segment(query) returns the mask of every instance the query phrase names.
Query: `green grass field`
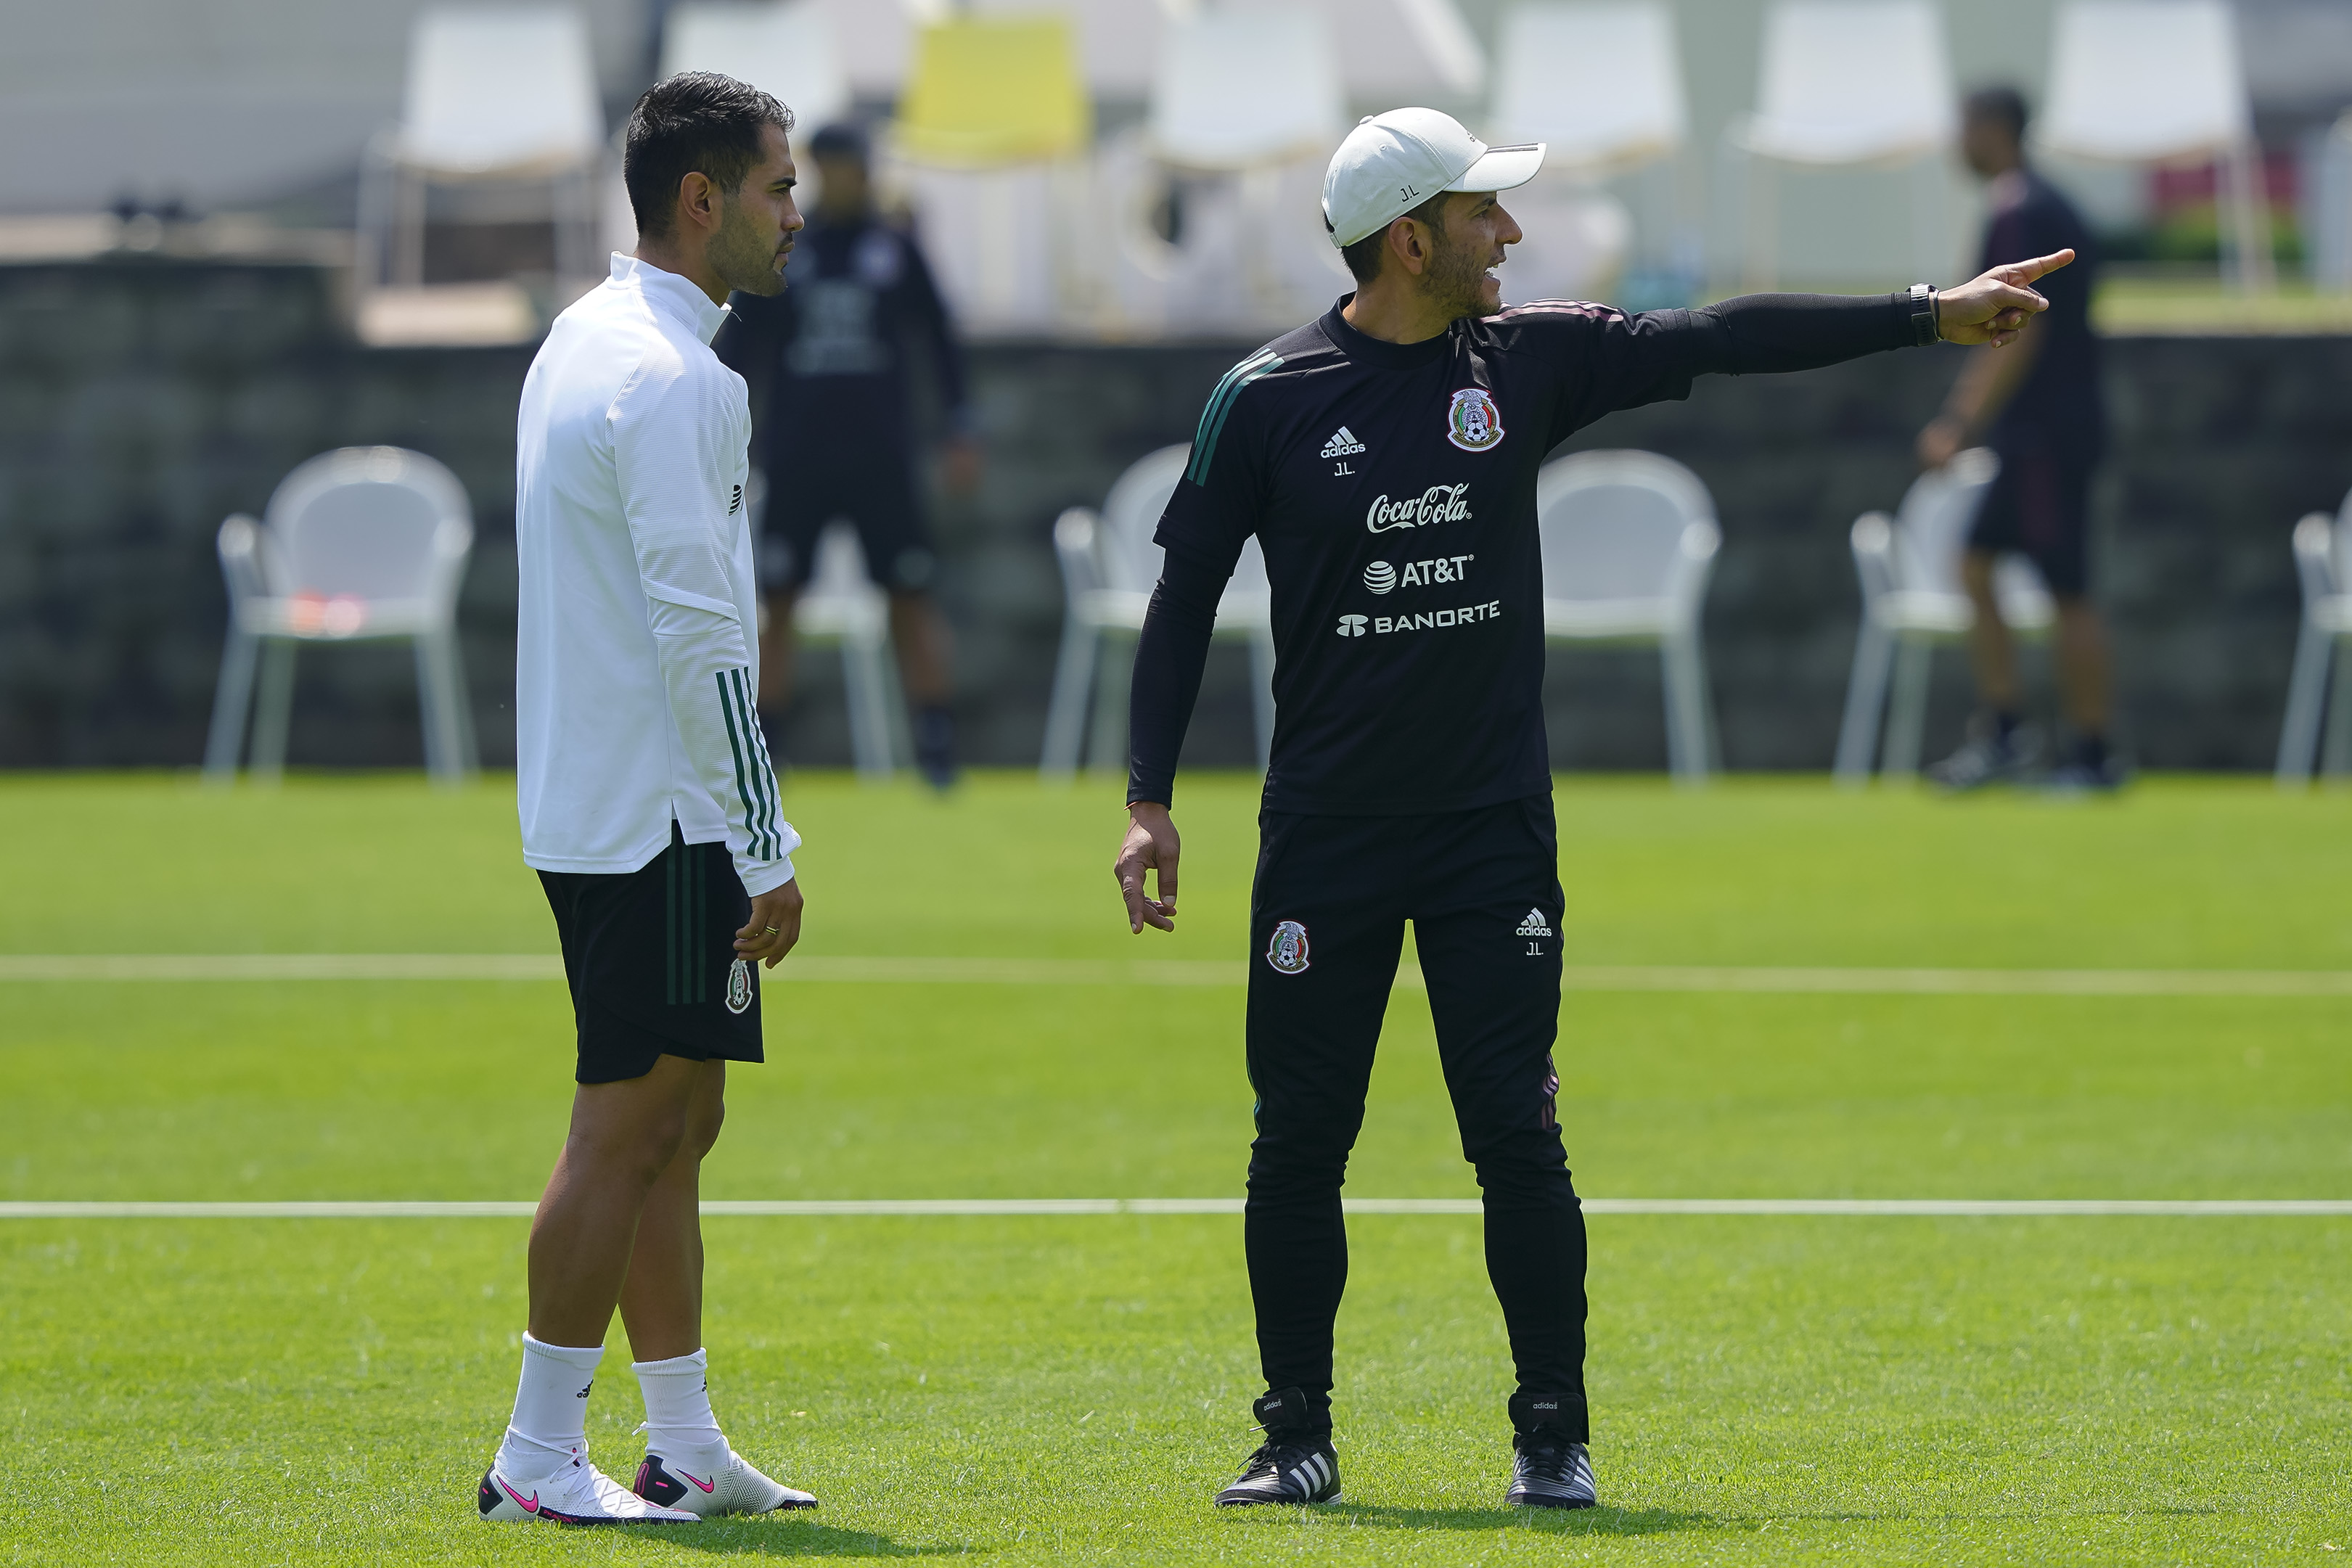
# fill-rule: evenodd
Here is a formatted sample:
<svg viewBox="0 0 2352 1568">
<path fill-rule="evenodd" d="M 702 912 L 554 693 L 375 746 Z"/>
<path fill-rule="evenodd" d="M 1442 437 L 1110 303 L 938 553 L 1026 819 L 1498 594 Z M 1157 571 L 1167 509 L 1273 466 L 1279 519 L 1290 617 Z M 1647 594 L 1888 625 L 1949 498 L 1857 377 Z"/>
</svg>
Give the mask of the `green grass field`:
<svg viewBox="0 0 2352 1568">
<path fill-rule="evenodd" d="M 1591 1383 L 1603 1508 L 1558 1519 L 1502 1511 L 1507 1368 L 1473 1216 L 1357 1216 L 1337 1395 L 1349 1503 L 1308 1515 L 1219 1514 L 1206 1499 L 1245 1453 L 1255 1367 L 1234 1217 L 716 1217 L 709 1224 L 714 1396 L 739 1448 L 824 1498 L 819 1514 L 625 1535 L 476 1524 L 470 1497 L 513 1390 L 525 1223 L 517 1219 L 0 1218 L 0 1432 L 19 1479 L 0 1505 L 0 1563 L 687 1563 L 727 1553 L 1136 1563 L 2341 1563 L 2352 1541 L 2352 1218 L 1594 1215 Z M 1563 1118 L 1580 1190 L 1615 1197 L 2352 1197 L 2352 997 L 1776 994 L 1576 989 L 1563 1010 Z M 1571 965 L 2352 971 L 2352 796 L 2278 797 L 2266 784 L 2157 779 L 2112 802 L 1836 794 L 1818 781 L 1737 781 L 1693 795 L 1648 780 L 1562 781 L 1559 800 Z M 0 1200 L 532 1198 L 554 1154 L 569 1094 L 570 1025 L 561 986 L 542 981 L 175 981 L 0 979 Z M 733 1075 L 730 1126 L 705 1179 L 710 1198 L 1228 1197 L 1240 1194 L 1249 1131 L 1238 985 L 797 983 L 769 990 L 769 1065 Z M 207 793 L 177 778 L 0 778 L 0 954 L 549 953 L 553 934 L 518 847 L 507 785 L 440 794 L 405 779 L 298 779 L 281 791 Z M 1128 936 L 1107 869 L 1122 819 L 1113 792 L 982 776 L 948 801 L 806 774 L 792 780 L 812 957 L 1226 960 L 1241 975 L 1255 785 L 1237 777 L 1187 779 L 1182 932 Z M 1376 1198 L 1474 1196 L 1444 1106 L 1423 994 L 1398 992 L 1349 1193 Z M 589 1427 L 607 1469 L 632 1469 L 636 1403 L 617 1328 Z"/>
</svg>

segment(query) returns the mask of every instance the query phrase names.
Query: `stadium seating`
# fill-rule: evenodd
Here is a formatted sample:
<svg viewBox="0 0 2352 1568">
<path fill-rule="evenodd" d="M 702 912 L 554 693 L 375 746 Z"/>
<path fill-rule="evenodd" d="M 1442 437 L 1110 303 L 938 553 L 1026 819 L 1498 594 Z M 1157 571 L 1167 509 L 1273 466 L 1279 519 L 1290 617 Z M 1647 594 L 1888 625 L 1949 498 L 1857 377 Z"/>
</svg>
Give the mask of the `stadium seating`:
<svg viewBox="0 0 2352 1568">
<path fill-rule="evenodd" d="M 558 277 L 593 281 L 604 272 L 597 246 L 595 172 L 603 148 L 602 110 L 586 32 L 577 13 L 566 5 L 500 9 L 434 8 L 419 12 L 412 30 L 401 120 L 372 143 L 361 173 L 362 286 L 420 287 L 424 281 L 424 239 L 428 190 L 432 184 L 490 181 L 545 183 L 553 204 Z"/>
<path fill-rule="evenodd" d="M 2044 151 L 2095 161 L 2147 163 L 2210 156 L 2218 164 L 2231 277 L 2242 289 L 2267 290 L 2274 282 L 2266 195 L 2262 187 L 2252 112 L 2233 8 L 2226 0 L 2065 0 L 2055 16 L 2048 99 L 2033 128 L 2034 141 Z"/>
<path fill-rule="evenodd" d="M 1911 225 L 1916 262 L 1927 274 L 1940 274 L 1949 263 L 1945 212 L 1948 181 L 1942 160 L 1955 131 L 1955 95 L 1945 47 L 1941 9 L 1930 0 L 1779 0 L 1767 14 L 1757 111 L 1726 127 L 1727 172 L 1742 177 L 1742 265 L 1748 287 L 1770 287 L 1779 271 L 1777 166 L 1909 166 L 1912 175 Z"/>
<path fill-rule="evenodd" d="M 205 780 L 222 784 L 235 778 L 258 666 L 259 695 L 253 726 L 252 761 L 256 775 L 272 780 L 283 771 L 297 648 L 302 643 L 408 639 L 415 647 L 426 768 L 436 782 L 459 782 L 477 767 L 473 727 L 460 664 L 454 612 L 473 537 L 469 503 L 459 481 L 441 463 L 416 452 L 382 445 L 327 452 L 297 466 L 273 492 L 262 523 L 240 513 L 223 522 L 216 542 L 230 600 L 230 616 L 205 761 Z"/>
<path fill-rule="evenodd" d="M 2325 740 L 2324 772 L 2335 778 L 2352 770 L 2352 494 L 2347 496 L 2336 518 L 2317 512 L 2302 518 L 2291 540 L 2302 591 L 2303 614 L 2276 766 L 2276 779 L 2282 789 L 2308 785 Z"/>
<path fill-rule="evenodd" d="M 1704 783 L 1718 753 L 1701 636 L 1701 620 L 1708 580 L 1721 538 L 1711 497 L 1695 473 L 1669 458 L 1640 451 L 1592 451 L 1547 463 L 1538 476 L 1538 514 L 1542 552 L 1545 632 L 1550 643 L 1655 644 L 1661 652 L 1670 770 L 1678 784 Z"/>
<path fill-rule="evenodd" d="M 1999 468 L 1999 458 L 1988 449 L 1972 449 L 1913 482 L 1895 516 L 1872 511 L 1853 523 L 1851 542 L 1863 596 L 1863 614 L 1833 769 L 1839 783 L 1853 787 L 1867 782 L 1892 679 L 1893 698 L 1885 737 L 1884 772 L 1904 778 L 1917 772 L 1933 651 L 1937 644 L 1964 639 L 1974 622 L 1974 607 L 1959 583 L 1959 563 L 1967 533 Z M 2021 558 L 2005 556 L 1996 566 L 1995 591 L 2004 622 L 2013 632 L 2029 636 L 2045 634 L 2054 621 L 2054 604 L 2032 565 Z"/>
<path fill-rule="evenodd" d="M 1126 753 L 1127 660 L 1102 672 L 1103 701 L 1093 701 L 1105 642 L 1114 638 L 1130 659 L 1165 553 L 1151 537 L 1190 456 L 1189 443 L 1162 447 L 1134 463 L 1115 484 L 1100 510 L 1070 507 L 1057 519 L 1054 537 L 1066 590 L 1066 620 L 1040 764 L 1041 778 L 1065 780 L 1075 773 L 1090 706 L 1095 714 L 1088 764 L 1094 768 L 1116 767 Z M 1262 549 L 1255 537 L 1247 541 L 1217 610 L 1216 634 L 1249 638 L 1258 758 L 1262 770 L 1270 754 L 1273 727 L 1271 597 Z"/>
</svg>

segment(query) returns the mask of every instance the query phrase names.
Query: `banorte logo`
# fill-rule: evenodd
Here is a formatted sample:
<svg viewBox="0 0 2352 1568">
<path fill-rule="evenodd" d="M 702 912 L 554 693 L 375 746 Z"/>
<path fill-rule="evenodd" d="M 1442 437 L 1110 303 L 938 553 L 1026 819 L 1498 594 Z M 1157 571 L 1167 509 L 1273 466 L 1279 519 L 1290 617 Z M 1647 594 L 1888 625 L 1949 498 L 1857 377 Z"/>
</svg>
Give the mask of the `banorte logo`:
<svg viewBox="0 0 2352 1568">
<path fill-rule="evenodd" d="M 1367 516 L 1368 531 L 1376 534 L 1401 528 L 1427 527 L 1440 523 L 1469 520 L 1471 514 L 1466 499 L 1467 483 L 1450 486 L 1433 486 L 1417 497 L 1393 501 L 1384 494 L 1372 503 Z"/>
</svg>

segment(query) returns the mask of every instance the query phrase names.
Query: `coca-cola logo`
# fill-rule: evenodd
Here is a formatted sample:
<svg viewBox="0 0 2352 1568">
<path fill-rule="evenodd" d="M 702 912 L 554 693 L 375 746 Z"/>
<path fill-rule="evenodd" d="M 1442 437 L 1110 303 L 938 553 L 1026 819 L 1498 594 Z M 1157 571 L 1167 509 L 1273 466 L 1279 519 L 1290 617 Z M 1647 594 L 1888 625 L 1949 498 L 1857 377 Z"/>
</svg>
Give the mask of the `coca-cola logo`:
<svg viewBox="0 0 2352 1568">
<path fill-rule="evenodd" d="M 1380 497 L 1371 505 L 1367 517 L 1368 530 L 1375 534 L 1400 528 L 1429 527 L 1438 523 L 1469 520 L 1471 514 L 1466 499 L 1467 483 L 1447 486 L 1433 486 L 1418 496 L 1392 501 L 1386 494 Z"/>
</svg>

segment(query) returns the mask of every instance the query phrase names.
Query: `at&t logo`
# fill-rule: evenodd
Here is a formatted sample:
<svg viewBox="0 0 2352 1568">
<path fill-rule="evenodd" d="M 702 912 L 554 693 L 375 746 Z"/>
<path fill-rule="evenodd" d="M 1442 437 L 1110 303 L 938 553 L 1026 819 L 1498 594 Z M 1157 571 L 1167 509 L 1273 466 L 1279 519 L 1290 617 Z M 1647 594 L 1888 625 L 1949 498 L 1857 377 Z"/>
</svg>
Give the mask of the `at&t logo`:
<svg viewBox="0 0 2352 1568">
<path fill-rule="evenodd" d="M 1337 629 L 1339 634 L 1344 637 L 1352 638 L 1365 636 L 1368 618 L 1360 614 L 1345 614 L 1339 618 Z"/>
</svg>

